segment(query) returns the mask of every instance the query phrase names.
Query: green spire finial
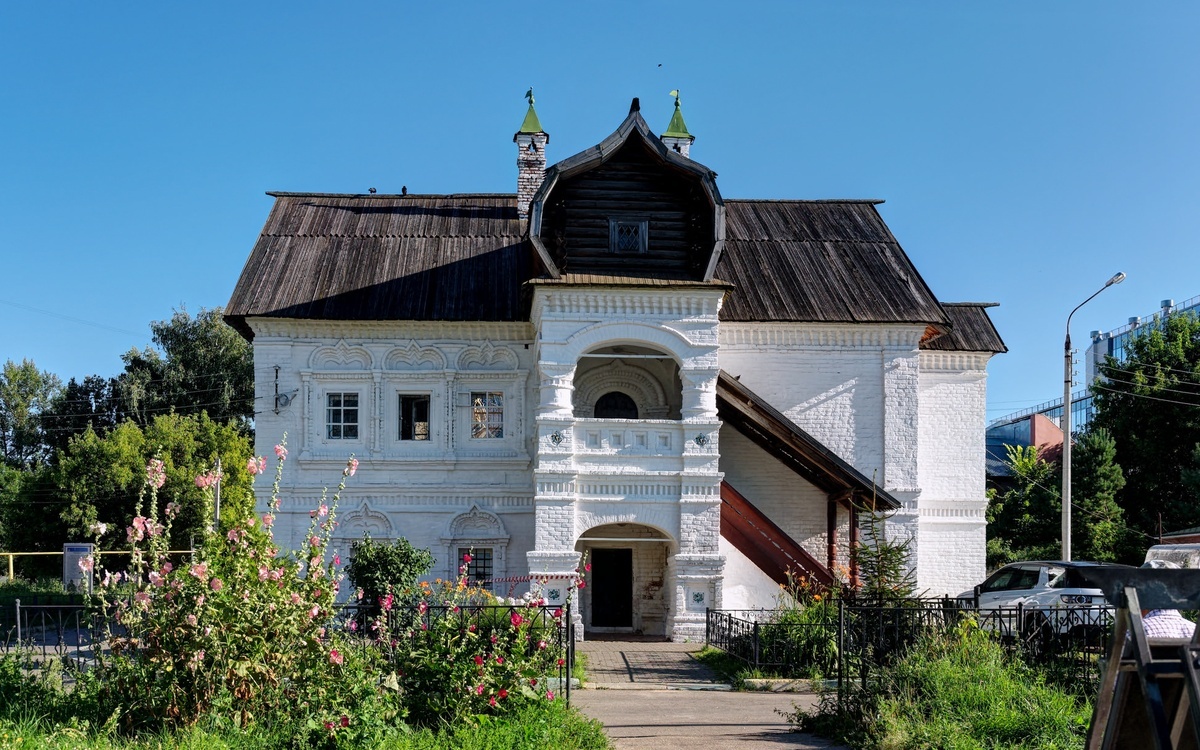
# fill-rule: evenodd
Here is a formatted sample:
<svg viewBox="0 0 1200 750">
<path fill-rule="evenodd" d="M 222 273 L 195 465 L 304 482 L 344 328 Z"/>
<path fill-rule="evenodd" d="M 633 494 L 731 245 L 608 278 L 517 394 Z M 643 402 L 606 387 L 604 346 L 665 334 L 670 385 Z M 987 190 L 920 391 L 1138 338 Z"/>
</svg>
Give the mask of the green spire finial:
<svg viewBox="0 0 1200 750">
<path fill-rule="evenodd" d="M 679 89 L 670 91 L 669 95 L 675 97 L 675 109 L 666 132 L 662 134 L 663 137 L 686 138 L 694 138 L 688 130 L 683 118 L 680 107 L 680 100 Z"/>
<path fill-rule="evenodd" d="M 540 133 L 544 132 L 534 107 L 534 98 L 532 86 L 526 93 L 524 98 L 528 100 L 529 106 L 523 122 L 517 134 L 527 134 Z"/>
</svg>

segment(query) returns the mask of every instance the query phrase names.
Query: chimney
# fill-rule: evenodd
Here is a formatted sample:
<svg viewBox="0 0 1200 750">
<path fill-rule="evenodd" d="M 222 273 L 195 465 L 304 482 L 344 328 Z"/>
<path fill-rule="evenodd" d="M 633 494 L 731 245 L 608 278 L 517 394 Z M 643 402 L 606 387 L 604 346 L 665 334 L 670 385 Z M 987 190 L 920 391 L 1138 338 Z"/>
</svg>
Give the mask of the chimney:
<svg viewBox="0 0 1200 750">
<path fill-rule="evenodd" d="M 533 92 L 531 87 L 525 96 L 530 104 L 520 129 L 514 136 L 514 141 L 518 147 L 518 171 L 517 198 L 518 214 L 521 219 L 528 219 L 532 198 L 543 181 L 546 167 L 546 159 L 545 148 L 549 141 L 549 135 L 543 130 L 535 110 Z"/>
<path fill-rule="evenodd" d="M 667 129 L 660 137 L 664 145 L 683 156 L 690 158 L 690 147 L 696 138 L 689 133 L 681 113 L 679 91 L 674 89 L 669 94 L 675 98 L 675 109 Z"/>
</svg>

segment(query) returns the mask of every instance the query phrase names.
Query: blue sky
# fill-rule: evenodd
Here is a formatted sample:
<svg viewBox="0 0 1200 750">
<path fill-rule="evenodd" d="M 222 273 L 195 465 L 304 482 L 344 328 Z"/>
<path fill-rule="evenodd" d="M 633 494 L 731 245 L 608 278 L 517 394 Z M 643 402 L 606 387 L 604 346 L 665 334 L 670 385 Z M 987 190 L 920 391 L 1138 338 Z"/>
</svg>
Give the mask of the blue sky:
<svg viewBox="0 0 1200 750">
<path fill-rule="evenodd" d="M 997 301 L 994 319 L 1011 350 L 990 364 L 989 418 L 1061 394 L 1061 349 L 1066 313 L 1120 269 L 1130 275 L 1074 316 L 1074 341 L 1155 309 L 1160 299 L 1200 295 L 1195 213 L 1200 199 L 1200 44 L 1200 4 L 867 2 L 515 4 L 471 3 L 0 3 L 0 359 L 28 358 L 63 377 L 117 373 L 122 351 L 149 343 L 148 323 L 183 305 L 191 310 L 225 304 L 271 204 L 265 190 L 419 192 L 514 191 L 516 174 L 512 135 L 524 115 L 524 90 L 533 85 L 553 162 L 595 143 L 615 129 L 636 95 L 651 126 L 665 129 L 673 105 L 667 91 L 680 88 L 696 159 L 715 169 L 723 196 L 761 198 L 882 197 L 881 212 L 936 295 L 944 301 Z"/>
</svg>

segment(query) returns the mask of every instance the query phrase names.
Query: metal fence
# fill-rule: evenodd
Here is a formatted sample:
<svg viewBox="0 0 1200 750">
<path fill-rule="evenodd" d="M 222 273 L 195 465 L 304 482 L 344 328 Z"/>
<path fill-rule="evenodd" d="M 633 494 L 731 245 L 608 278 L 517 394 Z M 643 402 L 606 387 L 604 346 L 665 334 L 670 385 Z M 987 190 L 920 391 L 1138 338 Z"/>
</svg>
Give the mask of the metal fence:
<svg viewBox="0 0 1200 750">
<path fill-rule="evenodd" d="M 794 610 L 708 610 L 706 626 L 706 643 L 728 653 L 758 673 L 780 677 L 837 679 L 840 689 L 847 680 L 867 680 L 870 672 L 908 650 L 923 634 L 947 632 L 969 617 L 1016 656 L 1042 669 L 1053 680 L 1085 694 L 1096 689 L 1112 628 L 1113 609 L 1085 606 L 1056 609 L 1013 607 L 981 610 L 974 601 L 950 599 L 867 602 L 851 599 L 837 599 Z"/>
<path fill-rule="evenodd" d="M 29 666 L 39 670 L 55 659 L 63 665 L 67 674 L 85 671 L 96 666 L 99 653 L 104 647 L 105 623 L 119 633 L 121 627 L 79 599 L 78 603 L 48 604 L 17 599 L 0 613 L 0 654 L 17 653 L 29 658 Z M 571 691 L 570 677 L 575 661 L 575 631 L 569 607 L 482 604 L 457 607 L 439 606 L 421 608 L 414 603 L 390 609 L 382 619 L 389 641 L 401 638 L 420 639 L 439 621 L 455 617 L 475 625 L 477 633 L 486 638 L 495 630 L 512 626 L 513 616 L 518 615 L 547 646 L 563 654 L 563 663 L 556 669 L 559 688 L 569 704 Z M 329 625 L 345 632 L 357 646 L 364 649 L 377 647 L 382 633 L 372 627 L 382 611 L 376 604 L 339 604 Z"/>
</svg>

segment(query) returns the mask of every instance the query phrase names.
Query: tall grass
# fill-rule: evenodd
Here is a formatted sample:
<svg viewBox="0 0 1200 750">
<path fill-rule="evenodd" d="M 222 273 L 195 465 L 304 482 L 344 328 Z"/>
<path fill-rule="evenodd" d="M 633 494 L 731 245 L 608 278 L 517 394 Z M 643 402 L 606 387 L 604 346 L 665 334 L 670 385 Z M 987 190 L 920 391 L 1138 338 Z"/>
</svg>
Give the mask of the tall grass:
<svg viewBox="0 0 1200 750">
<path fill-rule="evenodd" d="M 923 637 L 912 649 L 889 666 L 876 670 L 865 689 L 857 685 L 839 701 L 835 693 L 824 695 L 816 712 L 809 714 L 799 710 L 787 718 L 800 728 L 866 750 L 902 750 L 926 748 L 950 750 L 1018 748 L 1040 748 L 1048 750 L 1082 749 L 1091 710 L 1086 701 L 1048 685 L 1038 673 L 1010 656 L 969 621 L 949 634 Z"/>
</svg>

